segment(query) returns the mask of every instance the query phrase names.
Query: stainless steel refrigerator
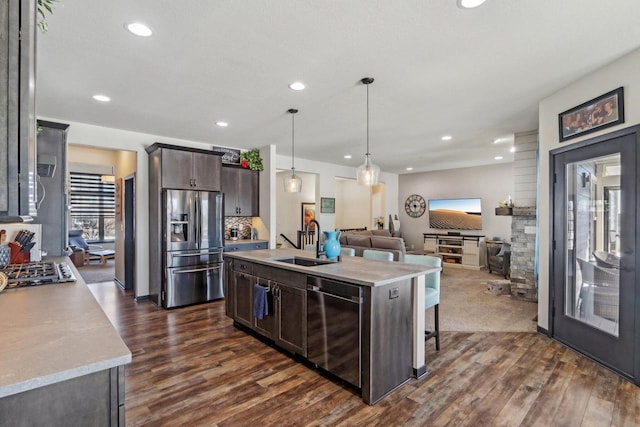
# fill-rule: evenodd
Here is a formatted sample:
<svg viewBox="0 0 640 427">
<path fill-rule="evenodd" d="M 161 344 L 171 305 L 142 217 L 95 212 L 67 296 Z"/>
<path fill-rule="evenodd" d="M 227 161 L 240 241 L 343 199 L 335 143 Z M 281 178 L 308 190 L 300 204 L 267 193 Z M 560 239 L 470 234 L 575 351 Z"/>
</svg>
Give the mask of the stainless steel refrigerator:
<svg viewBox="0 0 640 427">
<path fill-rule="evenodd" d="M 163 190 L 164 213 L 163 218 L 164 287 L 162 298 L 162 307 L 169 308 L 182 306 L 224 298 L 223 287 L 222 256 L 224 240 L 224 207 L 223 194 L 219 192 L 180 190 Z"/>
</svg>

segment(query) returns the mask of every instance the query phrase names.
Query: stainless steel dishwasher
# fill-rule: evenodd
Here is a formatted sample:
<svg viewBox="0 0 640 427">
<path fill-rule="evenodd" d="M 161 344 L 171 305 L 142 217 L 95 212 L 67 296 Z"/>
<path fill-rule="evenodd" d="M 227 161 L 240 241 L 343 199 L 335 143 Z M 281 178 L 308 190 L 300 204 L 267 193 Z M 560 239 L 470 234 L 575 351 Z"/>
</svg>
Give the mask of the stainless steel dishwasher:
<svg viewBox="0 0 640 427">
<path fill-rule="evenodd" d="M 361 389 L 361 351 L 362 291 L 360 287 L 336 281 L 311 276 L 307 276 L 307 334 L 308 360 L 315 364 Z"/>
</svg>

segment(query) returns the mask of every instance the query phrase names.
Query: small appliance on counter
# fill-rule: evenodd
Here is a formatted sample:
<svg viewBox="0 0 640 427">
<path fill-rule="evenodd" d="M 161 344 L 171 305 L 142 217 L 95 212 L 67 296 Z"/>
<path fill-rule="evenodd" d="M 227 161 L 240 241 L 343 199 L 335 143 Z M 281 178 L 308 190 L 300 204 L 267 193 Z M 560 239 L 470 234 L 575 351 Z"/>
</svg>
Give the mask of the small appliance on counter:
<svg viewBox="0 0 640 427">
<path fill-rule="evenodd" d="M 230 240 L 238 240 L 239 238 L 239 231 L 238 227 L 235 226 L 230 228 Z"/>
</svg>

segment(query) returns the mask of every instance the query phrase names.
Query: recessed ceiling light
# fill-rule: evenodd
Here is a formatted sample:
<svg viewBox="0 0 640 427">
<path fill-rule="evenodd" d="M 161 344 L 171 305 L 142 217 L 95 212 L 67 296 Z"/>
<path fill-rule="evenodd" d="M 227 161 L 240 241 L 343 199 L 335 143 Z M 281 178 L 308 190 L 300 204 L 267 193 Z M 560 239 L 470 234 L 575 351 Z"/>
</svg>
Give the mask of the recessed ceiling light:
<svg viewBox="0 0 640 427">
<path fill-rule="evenodd" d="M 133 34 L 142 37 L 150 37 L 153 33 L 151 29 L 146 25 L 142 23 L 138 22 L 134 22 L 126 25 L 127 30 L 131 32 Z"/>
<path fill-rule="evenodd" d="M 413 167 L 407 167 L 406 170 L 408 171 L 412 171 L 413 169 Z"/>
<path fill-rule="evenodd" d="M 215 124 L 220 127 L 227 127 L 228 125 L 228 123 L 223 121 L 217 121 Z"/>
<path fill-rule="evenodd" d="M 510 150 L 511 154 L 512 153 L 516 152 L 516 147 L 511 147 Z"/>
<path fill-rule="evenodd" d="M 448 141 L 452 139 L 452 136 L 450 135 L 445 135 L 440 138 L 444 141 Z"/>
<path fill-rule="evenodd" d="M 100 94 L 95 94 L 97 95 L 93 95 L 93 99 L 100 102 L 109 102 L 112 100 L 108 96 Z"/>
<path fill-rule="evenodd" d="M 299 81 L 298 81 L 291 83 L 289 86 L 290 89 L 298 91 L 304 90 L 306 86 L 305 85 L 305 84 Z"/>
<path fill-rule="evenodd" d="M 498 138 L 493 141 L 495 143 L 493 144 L 497 144 L 501 142 L 502 142 L 502 138 Z"/>
<path fill-rule="evenodd" d="M 503 156 L 495 156 L 494 159 L 497 160 L 502 160 L 503 158 Z"/>
<path fill-rule="evenodd" d="M 343 156 L 345 157 L 343 158 L 347 159 L 351 159 L 352 157 L 352 155 L 348 154 Z"/>
<path fill-rule="evenodd" d="M 458 0 L 457 3 L 460 8 L 468 9 L 477 7 L 483 4 L 486 0 Z"/>
</svg>

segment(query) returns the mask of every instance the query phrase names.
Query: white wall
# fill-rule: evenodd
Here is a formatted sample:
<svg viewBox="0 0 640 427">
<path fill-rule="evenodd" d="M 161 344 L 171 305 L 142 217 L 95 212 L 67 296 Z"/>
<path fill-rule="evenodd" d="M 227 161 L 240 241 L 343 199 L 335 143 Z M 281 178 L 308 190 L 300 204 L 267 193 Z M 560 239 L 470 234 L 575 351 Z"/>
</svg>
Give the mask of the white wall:
<svg viewBox="0 0 640 427">
<path fill-rule="evenodd" d="M 297 230 L 301 230 L 302 223 L 301 214 L 302 203 L 314 203 L 316 199 L 316 175 L 300 172 L 296 172 L 302 181 L 301 193 L 288 193 L 284 191 L 284 187 L 283 180 L 290 175 L 290 171 L 279 171 L 276 176 L 276 233 L 277 241 L 283 243 L 285 247 L 289 247 L 280 236 L 281 233 L 288 237 L 292 242 L 296 243 L 297 235 Z M 319 205 L 317 205 L 316 216 L 319 212 Z"/>
<path fill-rule="evenodd" d="M 344 179 L 336 180 L 336 213 L 340 213 L 340 216 L 336 218 L 335 228 L 355 228 L 366 227 L 371 230 L 371 187 L 358 185 L 356 179 Z"/>
<path fill-rule="evenodd" d="M 539 205 L 539 283 L 538 326 L 549 330 L 549 316 L 548 307 L 549 303 L 550 271 L 550 202 L 551 197 L 549 173 L 550 165 L 549 151 L 563 147 L 626 127 L 640 124 L 640 54 L 639 49 L 584 77 L 542 101 L 539 106 L 539 138 L 540 144 Z M 620 86 L 624 86 L 625 123 L 562 143 L 559 142 L 558 127 L 558 114 L 564 111 L 612 90 Z"/>
<path fill-rule="evenodd" d="M 356 168 L 303 159 L 296 158 L 296 171 L 301 172 L 313 173 L 317 175 L 316 206 L 320 206 L 320 197 L 336 197 L 336 177 L 345 178 L 355 178 L 356 174 Z M 390 173 L 381 172 L 379 181 L 385 183 L 384 209 L 386 218 L 390 214 L 394 215 L 398 213 L 398 175 Z M 322 230 L 332 230 L 336 228 L 336 214 L 320 213 L 318 208 L 316 212 L 316 218 L 320 222 Z M 285 156 L 277 155 L 277 168 L 283 170 L 290 169 L 290 164 L 291 160 L 290 156 Z M 337 212 L 338 206 L 335 207 Z"/>
<path fill-rule="evenodd" d="M 513 163 L 500 163 L 495 165 L 399 175 L 399 196 L 400 202 L 399 209 L 400 229 L 408 249 L 423 247 L 423 232 L 443 231 L 429 228 L 429 221 L 428 212 L 418 218 L 409 217 L 404 208 L 404 203 L 408 196 L 415 194 L 422 196 L 428 204 L 428 199 L 467 198 L 481 198 L 482 220 L 482 231 L 470 232 L 470 234 L 483 234 L 488 237 L 498 236 L 509 241 L 511 234 L 511 216 L 496 216 L 494 209 L 502 201 L 506 200 L 509 194 L 513 194 L 514 184 Z M 519 201 L 513 200 L 516 205 Z"/>
</svg>

